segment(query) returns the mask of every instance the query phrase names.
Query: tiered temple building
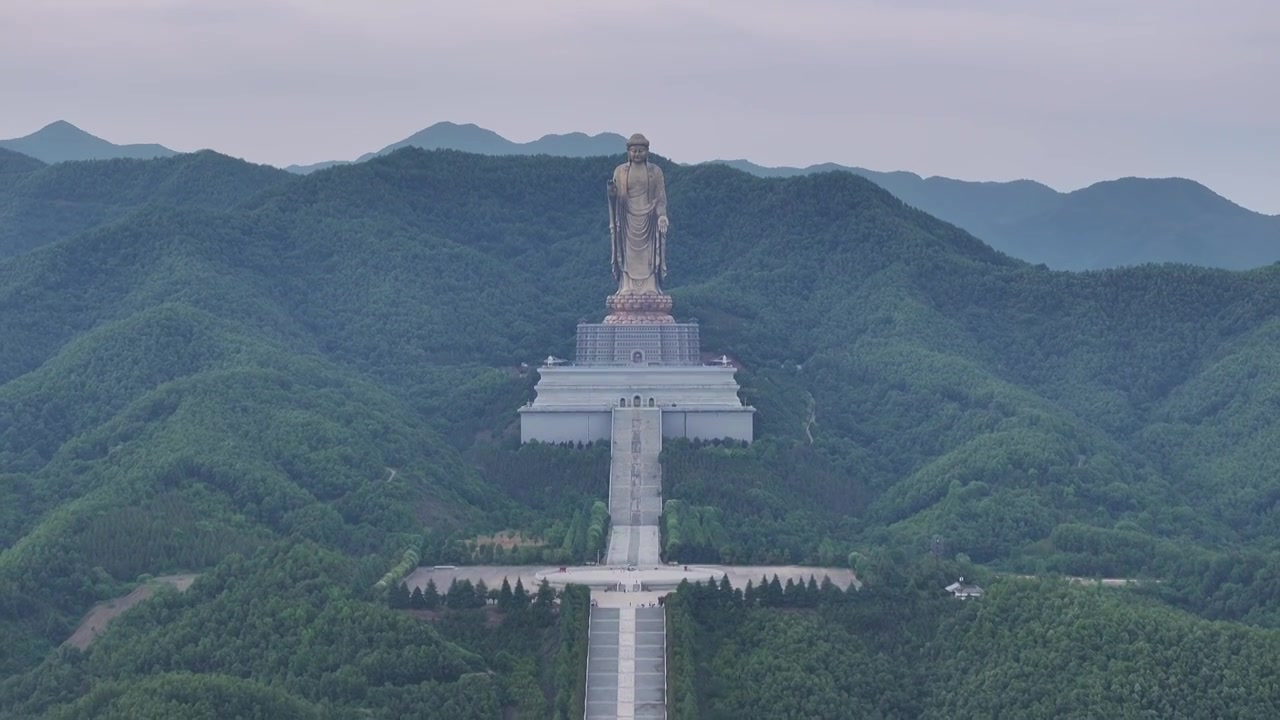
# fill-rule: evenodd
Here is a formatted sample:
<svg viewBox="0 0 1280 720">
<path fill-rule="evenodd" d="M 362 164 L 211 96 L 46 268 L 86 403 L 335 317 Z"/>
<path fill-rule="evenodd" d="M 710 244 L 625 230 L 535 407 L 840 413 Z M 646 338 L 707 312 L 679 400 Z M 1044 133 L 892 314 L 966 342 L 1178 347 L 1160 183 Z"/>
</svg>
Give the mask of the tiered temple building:
<svg viewBox="0 0 1280 720">
<path fill-rule="evenodd" d="M 607 315 L 602 323 L 579 323 L 577 330 L 576 355 L 572 363 L 549 362 L 540 368 L 535 400 L 520 409 L 522 442 L 587 442 L 612 438 L 615 408 L 649 408 L 660 410 L 661 437 L 753 440 L 753 408 L 741 404 L 734 369 L 727 361 L 703 364 L 697 323 L 677 323 L 672 316 L 673 299 L 661 289 L 666 272 L 667 213 L 664 179 L 660 168 L 647 162 L 648 141 L 638 134 L 628 141 L 628 162 L 619 165 L 608 185 L 613 272 L 620 286 L 606 301 Z"/>
</svg>

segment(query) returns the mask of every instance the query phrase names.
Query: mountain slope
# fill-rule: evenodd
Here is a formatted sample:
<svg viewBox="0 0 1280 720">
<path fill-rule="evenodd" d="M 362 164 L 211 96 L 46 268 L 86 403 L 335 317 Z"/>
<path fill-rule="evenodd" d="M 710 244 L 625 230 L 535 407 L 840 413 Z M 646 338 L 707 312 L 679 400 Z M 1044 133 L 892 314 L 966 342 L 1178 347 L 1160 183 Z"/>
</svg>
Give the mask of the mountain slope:
<svg viewBox="0 0 1280 720">
<path fill-rule="evenodd" d="M 0 258 L 15 255 L 118 219 L 148 204 L 184 205 L 214 209 L 227 209 L 278 183 L 291 181 L 292 175 L 268 166 L 251 164 L 208 151 L 149 161 L 123 158 L 109 161 L 60 163 L 6 176 L 0 174 Z"/>
<path fill-rule="evenodd" d="M 1152 262 L 1173 262 L 1243 269 L 1280 261 L 1280 217 L 1260 215 L 1240 207 L 1193 181 L 1178 178 L 1158 179 L 1126 178 L 1100 183 L 1063 195 L 1060 201 L 1020 218 L 1003 221 L 993 216 L 986 227 L 977 231 L 1010 254 L 1063 269 L 1087 269 Z"/>
<path fill-rule="evenodd" d="M 1196 182 L 1180 178 L 1127 178 L 1102 182 L 1067 194 L 1033 181 L 973 182 L 940 177 L 925 178 L 908 172 L 882 172 L 828 163 L 801 168 L 760 166 L 745 160 L 715 161 L 762 177 L 792 177 L 819 172 L 846 171 L 870 179 L 909 204 L 963 228 L 1002 251 L 1032 263 L 1043 263 L 1055 269 L 1085 270 L 1159 262 L 1175 262 L 1231 269 L 1248 269 L 1280 261 L 1280 216 L 1267 216 L 1239 207 Z"/>
<path fill-rule="evenodd" d="M 593 135 L 577 132 L 565 134 L 550 134 L 533 141 L 521 143 L 508 140 L 494 132 L 471 124 L 457 124 L 450 122 L 439 122 L 379 150 L 361 156 L 354 162 L 363 162 L 405 147 L 414 147 L 426 150 L 446 149 L 486 155 L 532 155 L 543 154 L 567 157 L 587 157 L 619 154 L 621 148 L 625 147 L 625 138 L 612 132 Z M 344 161 L 328 161 L 309 165 L 290 165 L 286 170 L 300 174 L 305 174 L 348 163 Z"/>
<path fill-rule="evenodd" d="M 891 418 L 894 442 L 868 445 L 885 520 L 910 518 L 943 497 L 948 464 L 932 465 L 947 423 L 977 422 L 946 442 L 953 452 L 973 444 L 966 467 L 987 454 L 981 439 L 987 432 L 1034 428 L 1029 435 L 1008 434 L 1005 441 L 1040 444 L 1026 462 L 1072 467 L 1077 455 L 1097 456 L 1100 463 L 1145 464 L 1124 435 L 1151 419 L 1149 406 L 1196 375 L 1221 342 L 1253 328 L 1278 309 L 1269 274 L 1242 276 L 1186 269 L 1138 270 L 1075 278 L 1023 266 L 846 173 L 765 182 L 716 166 L 669 169 L 677 232 L 670 248 L 679 312 L 704 318 L 709 349 L 732 351 L 752 368 L 802 363 L 824 432 L 848 438 L 881 436 L 868 422 L 886 393 L 905 392 L 927 418 L 932 408 L 953 408 L 920 426 L 904 408 Z M 249 270 L 268 278 L 279 257 L 312 258 L 271 283 L 288 300 L 289 328 L 324 329 L 314 345 L 348 367 L 380 377 L 431 384 L 431 366 L 473 363 L 504 365 L 570 349 L 572 321 L 598 307 L 609 281 L 591 257 L 601 231 L 596 186 L 613 160 L 525 160 L 410 151 L 284 186 L 255 199 L 239 233 L 280 238 L 240 257 L 228 278 Z M 350 219 L 371 213 L 383 218 L 377 233 L 362 229 Z M 779 406 L 761 414 L 764 427 L 790 411 Z M 1103 472 L 1099 480 L 1132 482 L 1132 474 Z M 1204 323 L 1233 307 L 1231 325 Z M 339 270 L 350 277 L 339 283 L 324 274 Z"/>
<path fill-rule="evenodd" d="M 174 156 L 177 152 L 157 144 L 134 144 L 118 145 L 90 134 L 63 120 L 54 122 L 27 136 L 0 141 L 0 147 L 25 154 L 47 163 L 55 163 L 69 161 L 127 158 L 147 159 Z"/>
<path fill-rule="evenodd" d="M 1032 263 L 1043 263 L 1055 269 L 1085 270 L 1159 262 L 1176 262 L 1231 269 L 1249 269 L 1280 261 L 1280 216 L 1267 216 L 1239 207 L 1192 181 L 1177 178 L 1159 179 L 1127 178 L 1099 183 L 1071 193 L 1061 193 L 1036 181 L 976 182 L 940 177 L 923 177 L 906 171 L 884 172 L 830 163 L 799 167 L 768 167 L 741 159 L 712 161 L 761 177 L 781 178 L 835 171 L 849 172 L 871 180 L 910 205 L 967 230 L 999 250 Z M 489 155 L 549 154 L 568 157 L 621 156 L 626 138 L 614 133 L 549 135 L 530 143 L 515 143 L 476 125 L 441 122 L 355 161 L 360 162 L 403 148 L 450 149 Z M 287 170 L 303 174 L 347 163 L 333 161 L 305 166 L 290 166 Z"/>
<path fill-rule="evenodd" d="M 546 154 L 570 157 L 587 157 L 618 154 L 619 148 L 625 146 L 625 137 L 612 133 L 603 133 L 592 136 L 577 132 L 564 135 L 547 135 L 537 140 L 524 143 L 510 141 L 495 133 L 472 124 L 461 125 L 448 122 L 439 122 L 377 152 L 362 156 L 360 161 L 387 154 L 404 147 L 414 147 L 426 150 L 447 149 L 486 155 L 527 155 Z"/>
<path fill-rule="evenodd" d="M 1046 185 L 1030 180 L 1002 182 L 978 182 L 958 180 L 939 176 L 927 177 L 904 171 L 883 172 L 832 163 L 823 163 L 802 168 L 761 166 L 746 160 L 712 161 L 762 177 L 792 177 L 822 172 L 845 171 L 864 177 L 881 186 L 910 205 L 964 228 L 985 239 L 984 234 L 975 228 L 983 229 L 1050 208 L 1057 204 L 1061 194 Z M 997 244 L 998 249 L 1006 249 Z"/>
<path fill-rule="evenodd" d="M 0 606 L 6 609 L 4 670 L 26 667 L 57 643 L 81 610 L 142 573 L 200 569 L 247 546 L 294 536 L 349 553 L 396 553 L 428 534 L 501 530 L 528 517 L 465 454 L 486 439 L 510 437 L 533 380 L 518 364 L 570 352 L 578 319 L 599 318 L 611 287 L 602 186 L 616 158 L 496 157 L 406 148 L 374 160 L 265 186 L 246 199 L 205 207 L 152 203 L 109 223 L 0 262 L 0 508 Z M 701 318 L 705 350 L 741 360 L 744 398 L 759 408 L 759 443 L 751 448 L 691 447 L 671 467 L 672 499 L 718 510 L 733 543 L 712 546 L 784 563 L 845 556 L 856 546 L 926 547 L 939 535 L 950 552 L 1021 570 L 1168 574 L 1177 562 L 1211 560 L 1221 549 L 1274 552 L 1272 508 L 1280 492 L 1280 416 L 1268 411 L 1278 386 L 1280 266 L 1240 273 L 1170 265 L 1075 274 L 1026 265 L 847 172 L 764 180 L 720 165 L 678 166 L 659 159 L 667 173 L 672 223 L 669 263 L 677 316 Z M 176 547 L 159 542 L 167 522 L 189 529 Z M 212 170 L 228 182 L 245 168 L 220 161 Z"/>
<path fill-rule="evenodd" d="M 46 164 L 34 158 L 16 151 L 0 148 L 0 176 L 19 175 L 35 171 L 45 166 Z"/>
<path fill-rule="evenodd" d="M 30 174 L 46 166 L 45 164 L 34 158 L 12 151 L 0 148 L 0 198 L 4 197 L 9 188 L 20 182 Z"/>
</svg>

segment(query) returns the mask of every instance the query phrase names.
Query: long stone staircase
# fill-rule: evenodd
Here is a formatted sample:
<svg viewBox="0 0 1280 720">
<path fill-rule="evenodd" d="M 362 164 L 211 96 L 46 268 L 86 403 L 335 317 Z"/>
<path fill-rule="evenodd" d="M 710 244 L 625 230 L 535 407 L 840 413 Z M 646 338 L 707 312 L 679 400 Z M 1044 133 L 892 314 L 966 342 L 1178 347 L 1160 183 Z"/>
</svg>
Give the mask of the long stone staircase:
<svg viewBox="0 0 1280 720">
<path fill-rule="evenodd" d="M 665 640 L 665 615 L 662 607 L 640 607 L 598 608 L 591 610 L 585 718 L 589 720 L 639 719 L 662 720 L 666 719 Z"/>
<path fill-rule="evenodd" d="M 656 408 L 614 408 L 613 415 L 609 509 L 612 527 L 607 558 L 608 565 L 660 565 L 658 523 L 662 511 L 660 454 L 662 441 L 661 410 Z"/>
<path fill-rule="evenodd" d="M 612 607 L 592 607 L 590 622 L 585 716 L 587 720 L 608 719 L 666 720 L 665 616 L 663 607 L 636 606 L 625 601 L 627 594 L 641 589 L 623 584 L 617 595 L 609 592 Z M 609 508 L 612 527 L 607 554 L 608 565 L 649 566 L 660 565 L 659 519 L 662 511 L 660 454 L 662 435 L 660 408 L 615 408 L 613 415 Z"/>
</svg>

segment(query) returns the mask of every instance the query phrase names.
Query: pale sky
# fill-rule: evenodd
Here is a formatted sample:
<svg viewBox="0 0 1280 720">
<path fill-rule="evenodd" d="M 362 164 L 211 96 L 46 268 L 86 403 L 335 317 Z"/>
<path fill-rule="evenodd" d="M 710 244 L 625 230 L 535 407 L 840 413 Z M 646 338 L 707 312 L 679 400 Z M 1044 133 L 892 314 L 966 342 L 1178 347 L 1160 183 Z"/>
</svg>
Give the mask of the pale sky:
<svg viewBox="0 0 1280 720">
<path fill-rule="evenodd" d="M 158 142 L 180 151 L 207 147 L 253 161 L 279 165 L 354 158 L 441 120 L 478 124 L 519 142 L 568 131 L 646 133 L 656 152 L 681 162 L 743 157 L 765 165 L 804 165 L 825 161 L 973 180 L 1037 179 L 1063 191 L 1122 176 L 1189 176 L 1250 209 L 1280 214 L 1280 0 L 526 0 L 372 0 L 345 2 L 317 0 L 8 0 L 0 17 L 0 137 L 21 137 L 58 118 L 117 143 Z"/>
</svg>

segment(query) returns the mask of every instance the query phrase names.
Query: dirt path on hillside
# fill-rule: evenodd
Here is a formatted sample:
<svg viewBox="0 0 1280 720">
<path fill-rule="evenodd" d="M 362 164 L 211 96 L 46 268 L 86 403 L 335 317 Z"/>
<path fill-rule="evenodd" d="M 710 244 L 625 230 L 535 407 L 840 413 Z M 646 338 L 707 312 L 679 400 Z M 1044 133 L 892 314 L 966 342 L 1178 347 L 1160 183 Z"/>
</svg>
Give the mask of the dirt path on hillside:
<svg viewBox="0 0 1280 720">
<path fill-rule="evenodd" d="M 111 620 L 152 596 L 161 585 L 170 585 L 181 592 L 187 590 L 198 576 L 197 574 L 180 574 L 154 578 L 126 595 L 97 604 L 86 615 L 72 635 L 63 643 L 84 650 L 104 631 Z"/>
<path fill-rule="evenodd" d="M 806 392 L 808 411 L 808 417 L 803 425 L 808 440 L 808 444 L 812 446 L 814 439 L 811 430 L 816 423 L 816 400 L 812 393 Z"/>
</svg>

